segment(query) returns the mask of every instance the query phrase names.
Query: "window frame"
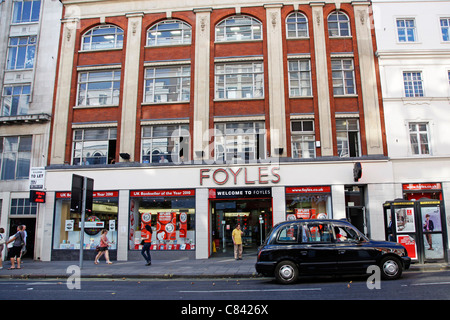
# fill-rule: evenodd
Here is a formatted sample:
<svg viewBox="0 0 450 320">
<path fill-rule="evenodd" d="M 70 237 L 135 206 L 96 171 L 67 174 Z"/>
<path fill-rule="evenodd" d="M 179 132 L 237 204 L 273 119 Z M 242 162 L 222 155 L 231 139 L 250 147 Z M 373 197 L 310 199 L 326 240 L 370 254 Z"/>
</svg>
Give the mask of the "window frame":
<svg viewBox="0 0 450 320">
<path fill-rule="evenodd" d="M 116 146 L 115 145 L 117 141 L 117 127 L 105 127 L 97 128 L 88 127 L 84 128 L 75 128 L 72 133 L 73 135 L 72 145 L 71 162 L 72 165 L 92 165 L 87 158 L 99 159 L 101 163 L 91 163 L 94 164 L 109 164 L 111 160 L 115 159 Z M 87 148 L 87 143 L 93 141 L 104 142 L 107 144 L 106 149 L 105 155 L 100 156 L 96 156 L 94 152 L 92 156 L 85 155 L 85 151 Z M 101 139 L 96 139 L 94 138 L 90 139 L 86 139 L 86 132 L 89 131 L 93 132 L 97 130 L 100 132 L 101 130 L 108 131 L 105 137 Z M 114 147 L 114 154 L 110 154 L 110 150 Z M 105 149 L 99 149 L 95 152 L 98 152 Z M 80 158 L 75 156 L 80 153 Z M 85 157 L 87 162 L 83 162 Z M 110 141 L 116 141 L 113 143 Z M 114 143 L 114 146 L 110 145 Z M 102 160 L 104 157 L 105 161 Z"/>
<path fill-rule="evenodd" d="M 255 18 L 248 15 L 233 15 L 222 20 L 216 24 L 215 29 L 215 42 L 234 42 L 257 41 L 263 41 L 263 26 L 262 22 Z M 231 33 L 226 30 L 233 31 L 238 31 L 237 28 L 239 28 L 239 31 L 241 27 L 248 27 L 250 30 L 250 36 L 243 36 L 243 32 L 235 32 Z M 241 20 L 243 23 L 236 23 L 237 20 Z M 255 32 L 258 28 L 260 32 Z"/>
<path fill-rule="evenodd" d="M 315 134 L 314 119 L 305 119 L 303 120 L 291 120 L 291 148 L 292 158 L 301 159 L 316 158 Z M 308 143 L 312 142 L 312 148 L 311 150 L 308 145 L 307 151 L 311 153 L 312 150 L 312 156 L 305 157 L 301 156 L 294 156 L 296 155 L 300 155 L 300 152 L 294 151 L 299 149 L 293 146 L 295 142 L 302 143 Z M 312 130 L 303 130 L 306 122 L 311 122 L 312 126 Z M 294 130 L 294 124 L 298 124 L 296 123 L 301 123 L 301 130 Z M 305 149 L 303 148 L 299 151 L 301 151 L 301 155 L 303 155 Z"/>
<path fill-rule="evenodd" d="M 432 152 L 430 136 L 430 129 L 429 122 L 419 122 L 413 121 L 408 123 L 408 129 L 409 145 L 412 155 L 417 156 L 428 156 L 432 155 Z M 414 144 L 412 140 L 414 135 L 416 139 L 417 148 L 417 152 L 415 151 Z M 426 135 L 426 143 L 423 144 L 422 135 Z M 426 126 L 426 131 L 420 130 L 420 126 Z M 411 126 L 416 126 L 418 130 L 412 130 Z M 428 149 L 428 153 L 422 151 L 424 147 Z"/>
<path fill-rule="evenodd" d="M 177 164 L 190 160 L 190 139 L 189 124 L 170 124 L 164 125 L 143 125 L 141 132 L 141 163 L 173 163 Z M 154 145 L 156 140 L 164 140 L 168 143 L 162 147 L 169 151 L 172 146 L 171 152 L 159 153 L 155 155 L 153 153 L 156 148 Z M 155 134 L 155 129 L 162 128 L 167 127 L 167 135 Z M 161 162 L 161 159 L 157 161 L 153 161 L 153 157 L 160 157 L 163 156 L 166 161 Z M 146 153 L 147 148 L 151 153 Z M 148 142 L 149 147 L 145 148 Z M 172 126 L 174 130 L 170 130 Z M 187 141 L 183 140 L 187 139 Z"/>
<path fill-rule="evenodd" d="M 121 70 L 120 68 L 108 69 L 88 70 L 78 71 L 77 89 L 76 106 L 79 107 L 95 107 L 114 106 L 118 106 L 120 102 Z M 104 83 L 109 83 L 111 84 L 108 90 L 108 94 L 106 96 L 102 96 L 94 97 L 89 97 L 89 92 L 99 92 L 102 90 L 94 89 L 89 89 L 89 85 Z M 110 79 L 104 80 L 106 79 L 95 80 L 91 81 L 91 77 L 94 73 L 98 75 L 102 73 L 111 73 Z M 110 103 L 100 103 L 105 99 L 110 99 Z M 94 101 L 97 98 L 98 102 L 97 104 L 89 102 L 91 98 Z M 84 81 L 83 79 L 83 75 L 87 75 Z M 86 88 L 82 89 L 83 85 Z"/>
<path fill-rule="evenodd" d="M 293 12 L 286 17 L 286 38 L 289 39 L 305 39 L 309 38 L 309 30 L 308 19 L 307 17 L 304 13 L 296 11 L 298 12 Z M 292 31 L 291 29 L 290 31 L 289 26 L 294 26 Z M 295 33 L 295 36 L 290 36 L 290 33 Z M 305 26 L 304 30 L 299 26 Z M 306 33 L 303 35 L 299 34 L 301 33 Z"/>
<path fill-rule="evenodd" d="M 215 62 L 215 99 L 220 100 L 234 100 L 257 99 L 263 99 L 265 94 L 264 91 L 264 63 L 261 61 L 236 61 L 231 62 Z M 245 78 L 251 76 L 251 86 L 248 86 L 249 81 L 245 82 Z M 251 69 L 249 73 L 244 69 Z M 250 97 L 244 96 L 250 94 Z M 232 72 L 226 71 L 228 70 L 232 70 Z M 236 79 L 235 84 L 233 79 Z M 237 72 L 234 70 L 240 70 Z"/>
<path fill-rule="evenodd" d="M 403 71 L 402 74 L 403 78 L 403 82 L 404 96 L 408 98 L 414 98 L 425 97 L 424 83 L 422 71 Z"/>
<path fill-rule="evenodd" d="M 312 97 L 312 82 L 311 78 L 312 76 L 311 63 L 311 59 L 288 59 L 288 72 L 289 94 L 289 98 L 302 97 Z M 302 63 L 306 62 L 308 63 L 307 70 L 302 70 Z M 291 68 L 295 62 L 297 66 L 297 70 L 292 70 Z M 297 91 L 298 89 L 299 94 L 297 95 L 292 92 Z M 307 79 L 302 77 L 307 73 Z M 298 86 L 292 85 L 296 82 L 298 82 Z M 301 93 L 306 89 L 306 95 Z M 307 85 L 303 86 L 307 81 L 308 83 Z"/>
<path fill-rule="evenodd" d="M 153 66 L 145 66 L 144 75 L 144 84 L 143 103 L 163 103 L 190 102 L 191 80 L 191 68 L 190 64 L 185 64 L 181 65 Z M 163 97 L 165 94 L 158 94 L 157 89 L 163 89 L 167 87 L 169 91 L 166 95 L 166 101 L 158 100 L 157 97 Z M 158 75 L 158 72 L 165 69 L 169 71 L 166 76 L 163 77 Z M 176 85 L 167 85 L 166 82 L 170 82 L 176 78 Z M 176 100 L 169 100 L 167 99 L 175 94 L 176 94 Z M 171 86 L 176 88 L 175 92 L 170 92 Z M 163 88 L 157 88 L 159 83 L 163 83 Z M 171 75 L 176 70 L 176 76 Z M 151 75 L 148 73 L 154 73 Z M 152 86 L 153 88 L 153 94 L 152 91 Z"/>
<path fill-rule="evenodd" d="M 1 116 L 10 116 L 27 115 L 29 110 L 31 94 L 31 84 L 20 84 L 16 85 L 10 84 L 12 85 L 4 85 L 2 93 Z M 5 110 L 7 101 L 10 103 L 9 108 L 9 113 L 7 114 Z M 13 107 L 16 102 L 17 104 L 15 112 L 10 112 L 15 109 Z M 11 90 L 11 94 L 6 94 L 7 89 Z M 20 88 L 20 94 L 16 90 Z M 26 110 L 26 113 L 21 111 Z"/>
<path fill-rule="evenodd" d="M 8 41 L 7 64 L 6 70 L 20 70 L 33 69 L 35 63 L 37 43 L 37 35 L 30 35 L 28 36 L 19 36 L 9 37 Z M 17 38 L 17 44 L 11 43 Z M 23 39 L 27 39 L 25 43 L 21 42 Z M 23 60 L 23 63 L 20 61 Z"/>
<path fill-rule="evenodd" d="M 342 158 L 346 158 L 361 157 L 362 153 L 361 146 L 361 130 L 360 126 L 359 119 L 347 118 L 336 118 L 336 130 L 337 148 L 338 156 Z M 345 130 L 338 129 L 338 121 L 345 121 Z M 349 122 L 354 122 L 357 126 L 357 130 L 349 129 Z M 351 142 L 356 143 L 352 146 L 355 148 L 356 154 L 351 156 Z M 340 133 L 345 133 L 346 135 L 345 139 L 339 139 Z M 357 141 L 350 141 L 355 139 Z M 354 136 L 356 133 L 356 137 Z"/>
<path fill-rule="evenodd" d="M 328 34 L 329 38 L 350 37 L 352 37 L 351 29 L 351 25 L 349 16 L 345 13 L 339 10 L 335 10 L 329 14 L 327 18 L 327 22 Z M 335 28 L 330 27 L 330 23 L 334 23 L 338 26 Z M 334 16 L 337 16 L 336 21 L 333 21 L 329 19 Z M 349 34 L 342 34 L 343 30 L 347 30 Z M 346 28 L 342 28 L 341 24 L 346 24 L 347 26 Z M 340 19 L 339 17 L 345 17 L 345 19 L 341 20 Z M 334 32 L 338 34 L 333 34 Z"/>
<path fill-rule="evenodd" d="M 116 25 L 110 24 L 104 25 L 99 25 L 92 28 L 85 32 L 82 37 L 81 42 L 81 51 L 97 51 L 118 49 L 123 49 L 124 34 L 124 30 Z M 106 38 L 107 37 L 113 37 L 113 41 L 93 42 L 93 38 L 98 37 L 102 37 Z M 102 34 L 94 35 L 95 31 L 102 30 L 106 30 L 109 29 L 114 29 L 114 32 L 100 33 Z M 99 45 L 99 47 L 93 47 L 94 43 L 95 46 Z M 88 43 L 85 39 L 89 39 Z M 121 41 L 119 39 L 121 35 Z"/>
<path fill-rule="evenodd" d="M 356 87 L 355 74 L 354 58 L 331 58 L 332 79 L 333 89 L 333 96 L 342 96 L 357 95 Z M 346 67 L 344 63 L 352 62 L 350 68 Z M 339 63 L 338 69 L 336 67 L 338 61 Z M 337 92 L 338 90 L 342 90 L 342 93 Z M 349 72 L 352 75 L 349 78 Z M 349 92 L 351 88 L 352 92 Z M 351 82 L 351 85 L 348 84 Z"/>
<path fill-rule="evenodd" d="M 450 17 L 440 17 L 439 20 L 441 32 L 442 41 L 446 43 L 450 42 Z M 443 19 L 446 23 L 445 27 L 442 23 L 443 23 Z M 445 33 L 444 31 L 445 29 Z"/>
<path fill-rule="evenodd" d="M 266 153 L 266 130 L 264 121 L 243 121 L 241 122 L 217 122 L 214 126 L 214 158 L 216 162 L 224 163 L 231 162 L 246 162 L 261 159 L 265 159 Z M 251 149 L 245 151 L 245 139 L 250 136 L 248 143 Z M 254 157 L 246 156 L 252 154 Z M 223 150 L 219 150 L 220 146 L 221 146 Z M 249 143 L 250 140 L 252 144 Z"/>
<path fill-rule="evenodd" d="M 12 15 L 11 22 L 12 24 L 29 23 L 39 22 L 42 4 L 40 0 L 14 0 L 13 3 Z M 27 8 L 25 7 L 24 3 L 30 3 L 29 14 L 29 18 L 24 18 L 24 12 Z"/>
<path fill-rule="evenodd" d="M 414 43 L 418 42 L 417 35 L 417 28 L 416 19 L 414 18 L 407 18 L 403 17 L 405 18 L 396 18 L 396 22 L 397 42 L 400 43 Z M 408 33 L 409 34 L 408 30 L 412 30 L 412 35 L 413 39 L 411 40 L 410 41 Z M 413 26 L 408 26 L 407 23 L 412 21 L 413 22 Z M 399 26 L 399 22 L 403 22 L 404 26 Z M 401 33 L 400 30 L 404 30 Z M 401 39 L 404 37 L 404 40 Z M 402 33 L 403 35 L 400 34 Z"/>
<path fill-rule="evenodd" d="M 23 180 L 29 178 L 29 172 L 31 165 L 31 161 L 33 149 L 33 135 L 24 135 L 22 136 L 4 136 L 0 137 L 0 167 L 1 165 L 0 178 L 1 181 L 14 180 Z M 9 160 L 14 162 L 14 167 L 13 176 L 11 176 L 11 168 L 5 166 L 5 162 Z M 5 144 L 6 140 L 10 140 L 10 144 L 8 146 Z M 21 141 L 28 138 L 28 141 Z"/>
<path fill-rule="evenodd" d="M 149 47 L 171 46 L 180 45 L 192 45 L 192 27 L 187 23 L 181 20 L 177 19 L 170 19 L 168 20 L 164 20 L 157 23 L 147 29 L 146 38 L 146 46 Z M 169 31 L 171 34 L 175 34 L 179 33 L 181 35 L 173 38 L 167 42 L 168 37 L 159 37 L 162 31 L 159 30 L 160 28 L 165 32 Z M 172 29 L 168 29 L 162 28 L 164 25 L 168 25 L 170 24 L 178 24 L 179 27 Z M 156 33 L 155 36 L 153 43 L 150 36 L 152 32 Z M 161 39 L 165 39 L 165 41 Z"/>
</svg>

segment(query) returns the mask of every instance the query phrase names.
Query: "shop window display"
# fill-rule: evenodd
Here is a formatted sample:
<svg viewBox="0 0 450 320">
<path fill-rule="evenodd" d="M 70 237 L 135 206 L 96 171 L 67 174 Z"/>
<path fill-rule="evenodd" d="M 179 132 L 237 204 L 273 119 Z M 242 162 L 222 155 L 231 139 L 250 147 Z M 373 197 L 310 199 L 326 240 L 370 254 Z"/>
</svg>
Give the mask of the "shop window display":
<svg viewBox="0 0 450 320">
<path fill-rule="evenodd" d="M 150 225 L 153 229 L 151 250 L 195 250 L 195 190 L 149 190 L 147 191 L 131 191 L 130 197 L 129 226 L 129 250 L 139 250 L 142 248 L 141 241 L 141 231 L 146 225 Z"/>
<path fill-rule="evenodd" d="M 117 250 L 118 196 L 118 191 L 108 191 L 104 192 L 96 191 L 93 196 L 93 203 L 92 212 L 86 212 L 85 221 L 84 250 L 94 250 L 100 244 L 101 230 L 108 229 L 108 239 L 113 243 L 108 249 L 113 250 Z M 55 215 L 53 249 L 80 250 L 80 231 L 81 213 L 70 212 L 71 192 L 57 192 L 56 196 Z"/>
<path fill-rule="evenodd" d="M 327 186 L 315 186 L 311 187 L 290 187 L 286 188 L 286 220 L 305 219 L 332 219 L 331 187 Z"/>
</svg>

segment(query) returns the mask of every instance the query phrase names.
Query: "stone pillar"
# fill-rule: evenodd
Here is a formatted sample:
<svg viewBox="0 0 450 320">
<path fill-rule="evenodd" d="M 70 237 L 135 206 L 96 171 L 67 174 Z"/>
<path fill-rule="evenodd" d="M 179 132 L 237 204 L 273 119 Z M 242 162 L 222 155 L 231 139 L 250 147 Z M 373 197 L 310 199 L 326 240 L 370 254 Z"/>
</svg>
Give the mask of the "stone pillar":
<svg viewBox="0 0 450 320">
<path fill-rule="evenodd" d="M 53 116 L 53 128 L 51 150 L 51 164 L 64 164 L 65 159 L 68 119 L 70 104 L 70 97 L 72 76 L 76 35 L 76 31 L 78 23 L 78 19 L 74 18 L 62 20 L 63 26 L 61 42 L 61 46 L 60 59 L 58 73 L 57 90 L 54 113 Z"/>
<path fill-rule="evenodd" d="M 209 125 L 210 73 L 210 22 L 211 8 L 206 8 L 202 9 L 195 9 L 196 19 L 195 51 L 194 94 L 194 106 L 193 151 L 193 160 L 201 160 L 202 156 L 199 152 L 203 151 L 205 159 L 209 159 Z"/>
<path fill-rule="evenodd" d="M 279 156 L 285 156 L 287 151 L 286 130 L 285 96 L 284 79 L 283 55 L 282 34 L 282 29 L 285 25 L 281 18 L 281 12 L 282 4 L 269 4 L 264 6 L 266 10 L 267 30 L 267 40 L 268 54 L 267 58 L 268 64 L 269 92 L 267 93 L 269 98 L 270 136 L 271 155 L 276 157 Z M 280 154 L 274 150 L 282 148 L 283 152 Z"/>
<path fill-rule="evenodd" d="M 128 25 L 126 51 L 126 57 L 124 65 L 123 87 L 122 96 L 122 114 L 121 121 L 120 144 L 120 153 L 128 153 L 130 156 L 130 161 L 136 161 L 135 156 L 136 126 L 138 95 L 139 67 L 141 47 L 141 39 L 142 21 L 143 13 L 131 13 L 126 15 L 128 19 Z M 119 161 L 124 161 L 121 157 Z"/>
<path fill-rule="evenodd" d="M 368 155 L 383 154 L 383 146 L 381 124 L 380 110 L 377 87 L 377 81 L 375 67 L 375 60 L 372 41 L 371 26 L 369 15 L 369 8 L 370 2 L 366 1 L 362 2 L 352 2 L 354 10 L 355 18 L 356 35 L 358 50 L 360 69 L 363 106 L 364 110 L 365 130 L 366 134 L 367 152 Z"/>
<path fill-rule="evenodd" d="M 324 2 L 318 3 L 311 3 L 313 20 L 314 44 L 316 71 L 318 95 L 317 98 L 318 102 L 319 118 L 320 131 L 321 151 L 321 156 L 333 156 L 333 140 L 331 118 L 330 101 L 329 84 L 327 62 L 327 54 L 326 49 L 324 24 L 326 21 L 324 20 L 323 11 Z"/>
</svg>

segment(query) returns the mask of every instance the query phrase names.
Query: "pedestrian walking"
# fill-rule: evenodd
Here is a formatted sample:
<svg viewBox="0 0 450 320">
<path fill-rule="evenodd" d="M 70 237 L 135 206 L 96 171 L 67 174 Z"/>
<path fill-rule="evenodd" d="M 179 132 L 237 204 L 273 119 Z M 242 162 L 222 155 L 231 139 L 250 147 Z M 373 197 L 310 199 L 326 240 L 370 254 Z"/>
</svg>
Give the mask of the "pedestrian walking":
<svg viewBox="0 0 450 320">
<path fill-rule="evenodd" d="M 108 231 L 104 228 L 101 232 L 100 244 L 97 248 L 98 254 L 96 255 L 94 263 L 97 264 L 99 263 L 99 258 L 103 255 L 105 255 L 106 263 L 108 264 L 112 264 L 112 263 L 109 258 L 109 254 L 108 249 L 111 244 L 112 243 L 108 240 L 107 235 Z"/>
<path fill-rule="evenodd" d="M 4 248 L 4 246 L 6 242 L 6 237 L 4 228 L 0 228 L 0 269 L 3 269 L 2 253 Z"/>
<path fill-rule="evenodd" d="M 21 254 L 22 248 L 25 244 L 24 240 L 25 238 L 24 234 L 23 233 L 23 226 L 18 226 L 17 229 L 17 233 L 13 236 L 8 239 L 7 244 L 13 243 L 13 245 L 10 249 L 9 252 L 9 256 L 11 263 L 11 267 L 7 269 L 10 270 L 17 269 L 21 269 Z M 15 259 L 17 262 L 17 267 L 16 269 L 15 263 Z"/>
<path fill-rule="evenodd" d="M 152 238 L 152 229 L 150 225 L 145 225 L 144 229 L 142 230 L 141 231 L 141 237 L 142 241 L 141 243 L 143 246 L 141 252 L 142 255 L 146 261 L 146 266 L 150 266 L 151 264 L 151 258 L 150 249 Z"/>
<path fill-rule="evenodd" d="M 232 233 L 232 237 L 234 245 L 234 254 L 235 260 L 242 260 L 242 253 L 243 249 L 242 244 L 242 238 L 243 232 L 240 228 L 240 226 L 238 223 Z"/>
</svg>

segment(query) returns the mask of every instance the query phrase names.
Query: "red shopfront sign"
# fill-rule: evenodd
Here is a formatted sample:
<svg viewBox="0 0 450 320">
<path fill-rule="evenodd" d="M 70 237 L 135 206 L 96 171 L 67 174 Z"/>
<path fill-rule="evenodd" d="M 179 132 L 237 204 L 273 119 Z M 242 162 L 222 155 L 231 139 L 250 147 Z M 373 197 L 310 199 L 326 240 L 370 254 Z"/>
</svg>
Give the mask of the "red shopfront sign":
<svg viewBox="0 0 450 320">
<path fill-rule="evenodd" d="M 415 184 L 403 184 L 403 190 L 408 191 L 422 191 L 441 190 L 442 188 L 441 183 L 419 183 Z"/>
<path fill-rule="evenodd" d="M 145 190 L 131 191 L 130 194 L 131 197 L 154 197 L 175 196 L 195 196 L 195 190 L 193 189 L 184 189 L 180 190 Z"/>
<path fill-rule="evenodd" d="M 287 187 L 286 190 L 286 194 L 297 194 L 302 193 L 300 194 L 315 193 L 331 193 L 331 187 L 329 186 L 308 186 L 306 187 Z"/>
<path fill-rule="evenodd" d="M 117 191 L 96 191 L 94 192 L 93 193 L 93 197 L 96 198 L 119 197 L 119 192 Z M 71 192 L 56 192 L 56 199 L 70 199 L 71 197 Z"/>
</svg>

